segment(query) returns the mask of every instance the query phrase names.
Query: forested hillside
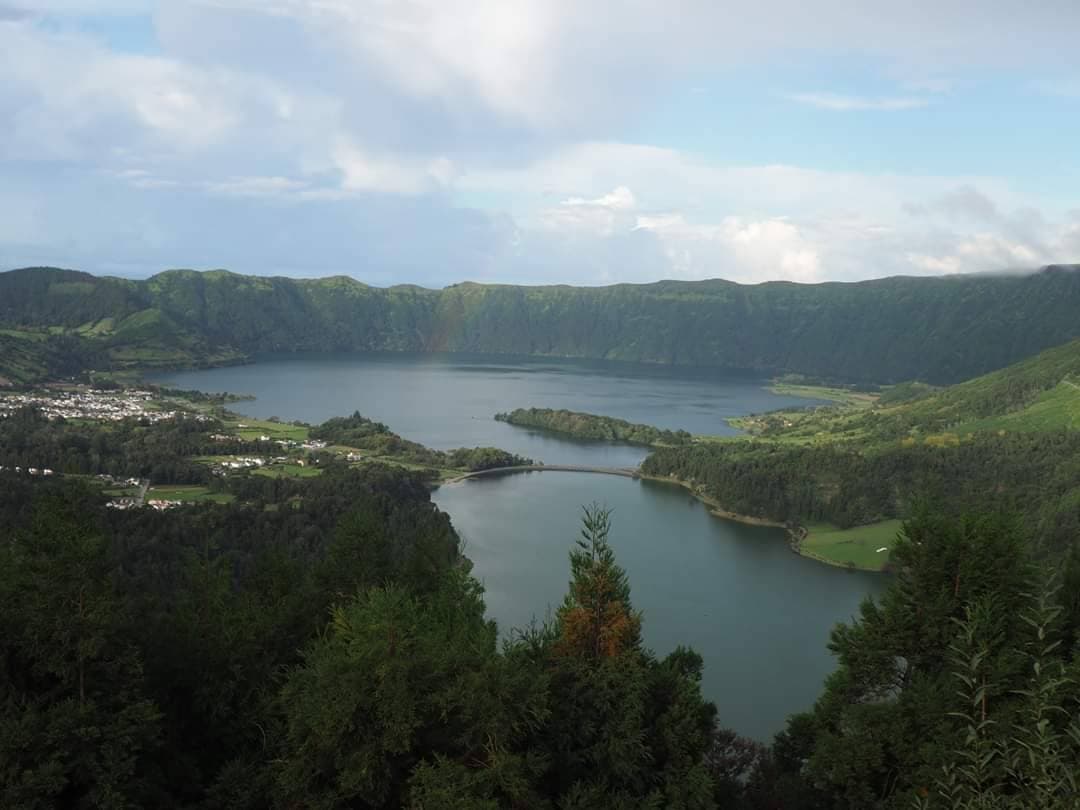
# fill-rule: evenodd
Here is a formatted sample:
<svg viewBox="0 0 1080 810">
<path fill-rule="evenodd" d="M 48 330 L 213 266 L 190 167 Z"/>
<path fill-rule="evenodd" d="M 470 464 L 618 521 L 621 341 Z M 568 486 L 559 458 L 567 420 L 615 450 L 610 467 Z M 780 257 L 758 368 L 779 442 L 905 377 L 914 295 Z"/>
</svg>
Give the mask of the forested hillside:
<svg viewBox="0 0 1080 810">
<path fill-rule="evenodd" d="M 317 478 L 289 480 L 240 475 L 231 502 L 193 505 L 167 511 L 107 509 L 101 490 L 79 477 L 38 478 L 0 470 L 0 806 L 7 808 L 369 808 L 723 810 L 1075 809 L 1079 776 L 1080 556 L 1075 550 L 1056 581 L 1033 567 L 1016 522 L 994 511 L 978 517 L 917 512 L 897 544 L 898 579 L 878 602 L 865 602 L 858 619 L 832 633 L 839 666 L 813 710 L 794 717 L 768 748 L 720 727 L 715 708 L 701 696 L 702 658 L 684 647 L 658 659 L 642 644 L 643 615 L 633 608 L 631 586 L 609 543 L 609 512 L 587 508 L 579 542 L 553 536 L 552 547 L 570 547 L 568 593 L 549 622 L 511 635 L 502 646 L 448 519 L 431 505 L 423 480 L 401 469 L 374 463 L 357 469 L 337 465 Z M 72 467 L 92 465 L 98 450 L 94 442 L 70 445 Z M 201 428 L 185 423 L 145 428 L 178 439 Z"/>
<path fill-rule="evenodd" d="M 884 383 L 918 379 L 940 384 L 960 381 L 1002 367 L 1080 335 L 1080 268 L 1059 265 L 1028 276 L 901 277 L 856 283 L 740 285 L 719 280 L 585 288 L 457 284 L 440 291 L 411 287 L 373 288 L 343 276 L 314 280 L 241 276 L 226 272 L 169 271 L 144 281 L 121 280 L 53 269 L 26 269 L 0 274 L 0 328 L 28 352 L 43 335 L 67 335 L 116 368 L 229 362 L 267 352 L 392 350 L 459 351 L 596 358 L 794 373 L 838 380 Z M 13 376 L 1 360 L 0 375 Z"/>
<path fill-rule="evenodd" d="M 900 398 L 885 396 L 873 407 L 853 408 L 834 406 L 798 411 L 783 411 L 732 420 L 750 433 L 750 437 L 658 449 L 642 464 L 645 474 L 684 480 L 733 512 L 794 523 L 825 522 L 844 528 L 908 516 L 920 501 L 933 500 L 941 511 L 986 513 L 1005 506 L 1024 516 L 1027 534 L 1048 553 L 1058 553 L 1080 535 L 1080 385 L 1080 341 L 1073 341 L 996 372 L 936 391 L 905 388 Z"/>
</svg>

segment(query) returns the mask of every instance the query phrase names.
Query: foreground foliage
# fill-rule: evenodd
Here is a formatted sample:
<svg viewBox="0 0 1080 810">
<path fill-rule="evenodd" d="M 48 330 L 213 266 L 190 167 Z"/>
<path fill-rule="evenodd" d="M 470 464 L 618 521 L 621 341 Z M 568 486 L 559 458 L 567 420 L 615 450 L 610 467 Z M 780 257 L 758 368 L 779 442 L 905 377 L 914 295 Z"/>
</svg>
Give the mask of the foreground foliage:
<svg viewBox="0 0 1080 810">
<path fill-rule="evenodd" d="M 857 621 L 834 630 L 831 646 L 840 663 L 812 712 L 794 717 L 774 745 L 773 763 L 759 768 L 744 796 L 748 807 L 861 808 L 1077 808 L 1080 774 L 1080 649 L 1077 645 L 1080 612 L 1074 589 L 1080 580 L 1080 548 L 1075 546 L 1062 578 L 1055 583 L 1029 562 L 1014 518 L 989 514 L 951 519 L 925 512 L 907 523 L 893 554 L 900 567 L 896 582 L 878 602 L 866 601 Z M 779 805 L 755 803 L 756 779 L 787 787 L 762 787 Z"/>
<path fill-rule="evenodd" d="M 583 541 L 571 556 L 572 581 L 565 605 L 551 623 L 516 635 L 501 645 L 447 518 L 433 508 L 420 480 L 399 469 L 371 466 L 292 483 L 300 498 L 270 511 L 259 500 L 188 507 L 168 513 L 104 510 L 98 492 L 72 480 L 42 481 L 4 474 L 0 502 L 0 708 L 0 807 L 177 807 L 712 807 L 714 786 L 702 757 L 711 744 L 716 712 L 700 695 L 701 657 L 683 649 L 660 661 L 643 648 L 627 582 L 608 545 L 608 515 L 600 509 L 586 512 Z"/>
<path fill-rule="evenodd" d="M 45 478 L 0 471 L 0 808 L 365 808 L 685 808 L 891 810 L 898 808 L 1075 808 L 1080 769 L 1080 544 L 1061 541 L 1056 575 L 1041 570 L 1021 521 L 989 499 L 973 512 L 959 482 L 933 507 L 913 503 L 893 551 L 895 584 L 831 636 L 838 665 L 813 710 L 794 717 L 768 748 L 718 727 L 715 708 L 701 696 L 702 658 L 682 647 L 659 659 L 642 644 L 644 622 L 611 544 L 611 514 L 589 506 L 570 554 L 568 593 L 550 622 L 498 636 L 448 518 L 433 507 L 422 475 L 374 462 L 358 468 L 329 463 L 318 478 L 282 479 L 240 474 L 225 481 L 231 503 L 203 502 L 165 512 L 106 509 L 103 491 L 74 474 Z M 181 420 L 151 426 L 121 423 L 97 431 L 21 412 L 0 424 L 0 460 L 44 457 L 64 472 L 134 469 L 182 479 L 204 468 L 186 466 L 218 425 Z M 331 429 L 383 432 L 356 416 Z"/>
</svg>

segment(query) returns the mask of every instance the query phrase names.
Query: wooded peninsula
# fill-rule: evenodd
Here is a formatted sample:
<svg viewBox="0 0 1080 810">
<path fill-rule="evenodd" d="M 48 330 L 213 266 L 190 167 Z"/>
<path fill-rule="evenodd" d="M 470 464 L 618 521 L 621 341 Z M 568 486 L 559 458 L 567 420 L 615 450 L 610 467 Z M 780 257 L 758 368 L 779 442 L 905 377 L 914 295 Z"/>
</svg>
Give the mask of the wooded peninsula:
<svg viewBox="0 0 1080 810">
<path fill-rule="evenodd" d="M 539 429 L 587 440 L 618 442 L 656 447 L 684 445 L 692 441 L 692 435 L 684 430 L 666 430 L 611 417 L 561 409 L 519 408 L 507 413 L 499 413 L 494 416 L 495 420 L 518 426 Z"/>
</svg>

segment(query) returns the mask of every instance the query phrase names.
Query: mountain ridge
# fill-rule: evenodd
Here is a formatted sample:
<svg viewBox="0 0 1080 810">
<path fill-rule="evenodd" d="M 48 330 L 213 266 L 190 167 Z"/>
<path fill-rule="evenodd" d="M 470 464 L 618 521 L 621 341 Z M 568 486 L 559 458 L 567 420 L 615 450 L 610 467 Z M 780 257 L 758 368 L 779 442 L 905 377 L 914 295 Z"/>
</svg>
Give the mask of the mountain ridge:
<svg viewBox="0 0 1080 810">
<path fill-rule="evenodd" d="M 802 374 L 849 382 L 890 383 L 918 379 L 937 384 L 953 383 L 1001 368 L 1080 335 L 1080 266 L 1052 265 L 1029 275 L 902 276 L 858 282 L 740 284 L 720 279 L 697 281 L 672 280 L 601 287 L 491 285 L 467 281 L 436 290 L 405 284 L 381 289 L 342 275 L 316 279 L 243 275 L 226 270 L 169 270 L 139 281 L 53 268 L 21 268 L 0 274 L 0 327 L 17 336 L 64 336 L 87 344 L 87 352 L 105 356 L 114 367 L 184 366 L 243 360 L 265 353 L 304 351 L 447 351 L 587 358 Z"/>
</svg>

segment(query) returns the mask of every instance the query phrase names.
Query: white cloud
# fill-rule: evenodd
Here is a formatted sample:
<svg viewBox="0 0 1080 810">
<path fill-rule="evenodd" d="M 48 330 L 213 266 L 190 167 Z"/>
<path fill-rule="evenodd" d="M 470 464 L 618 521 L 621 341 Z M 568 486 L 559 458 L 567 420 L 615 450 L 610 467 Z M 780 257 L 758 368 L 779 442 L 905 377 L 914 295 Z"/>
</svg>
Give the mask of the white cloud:
<svg viewBox="0 0 1080 810">
<path fill-rule="evenodd" d="M 622 280 L 642 280 L 650 273 L 683 278 L 723 277 L 747 282 L 778 278 L 804 281 L 858 279 L 896 274 L 965 272 L 1038 265 L 1068 257 L 1066 238 L 1073 238 L 1070 223 L 1049 221 L 1033 208 L 1033 201 L 992 178 L 882 175 L 820 171 L 788 166 L 722 167 L 678 151 L 637 144 L 593 143 L 570 147 L 519 169 L 464 173 L 457 186 L 472 193 L 497 193 L 534 200 L 535 209 L 522 208 L 517 219 L 521 229 L 542 231 L 548 240 L 617 242 L 632 233 L 653 238 L 665 257 L 659 267 L 652 253 L 640 262 L 629 257 L 621 268 Z"/>
<path fill-rule="evenodd" d="M 334 148 L 333 161 L 343 174 L 342 188 L 348 191 L 381 192 L 400 194 L 418 194 L 444 187 L 452 180 L 455 173 L 454 165 L 444 157 L 420 161 L 405 161 L 391 157 L 372 157 L 346 138 L 341 138 Z"/>
<path fill-rule="evenodd" d="M 1003 0 L 915 0 L 907 4 L 774 0 L 741 7 L 705 0 L 354 0 L 19 0 L 0 0 L 2 8 L 28 8 L 47 15 L 152 14 L 161 52 L 152 56 L 119 54 L 76 26 L 39 26 L 15 14 L 0 15 L 0 186 L 19 186 L 19 204 L 9 195 L 0 205 L 19 231 L 75 266 L 123 249 L 133 265 L 209 264 L 339 271 L 360 267 L 393 281 L 481 275 L 490 278 L 592 282 L 723 275 L 743 280 L 857 278 L 900 272 L 948 272 L 1071 258 L 1080 250 L 1080 220 L 1068 220 L 994 177 L 873 174 L 781 165 L 736 165 L 659 146 L 611 140 L 673 78 L 694 80 L 783 54 L 818 55 L 856 48 L 896 82 L 896 95 L 876 98 L 804 92 L 797 100 L 834 110 L 899 111 L 935 101 L 973 66 L 1023 64 L 1068 75 L 1080 59 L 1071 41 L 1080 23 L 1080 4 L 1034 4 L 1021 13 Z M 9 246 L 29 243 L 7 226 L 0 235 L 0 259 L 15 260 Z M 279 199 L 305 204 L 305 215 L 285 219 Z M 329 246 L 304 258 L 289 241 Z M 74 201 L 101 211 L 96 217 L 82 214 Z"/>
<path fill-rule="evenodd" d="M 688 223 L 680 213 L 657 216 L 643 216 L 638 219 L 637 228 L 655 233 L 663 240 L 670 258 L 674 275 L 684 278 L 724 277 L 730 280 L 752 282 L 768 280 L 784 280 L 812 282 L 821 280 L 820 258 L 816 249 L 807 242 L 797 226 L 780 219 L 748 221 L 738 217 L 726 217 L 717 225 L 696 225 Z"/>
<path fill-rule="evenodd" d="M 612 243 L 635 241 L 640 245 L 642 237 L 648 237 L 665 259 L 658 267 L 655 253 L 646 254 L 644 264 L 631 258 L 620 270 L 619 280 L 639 280 L 659 271 L 662 276 L 691 279 L 717 277 L 743 281 L 757 281 L 773 278 L 803 281 L 820 281 L 821 264 L 818 253 L 794 224 L 778 218 L 751 221 L 729 215 L 716 224 L 689 222 L 681 212 L 640 211 L 637 198 L 627 186 L 621 186 L 596 198 L 572 197 L 540 211 L 533 225 L 553 239 L 571 240 L 578 245 L 583 238 Z"/>
<path fill-rule="evenodd" d="M 589 137 L 610 135 L 610 122 L 628 120 L 667 81 L 688 71 L 708 72 L 768 61 L 776 55 L 852 52 L 883 62 L 893 73 L 914 75 L 908 86 L 914 97 L 866 98 L 820 93 L 799 94 L 804 101 L 830 109 L 899 110 L 928 104 L 924 95 L 946 92 L 951 84 L 946 74 L 974 68 L 1080 64 L 1073 40 L 1080 23 L 1080 4 L 1034 2 L 1020 12 L 1012 0 L 917 0 L 900 4 L 879 0 L 853 4 L 848 0 L 765 0 L 751 5 L 701 0 L 249 0 L 171 0 L 160 12 L 159 33 L 170 48 L 221 64 L 241 58 L 270 74 L 288 76 L 297 53 L 312 48 L 335 82 L 352 79 L 355 93 L 390 91 L 434 113 L 448 113 L 444 122 L 479 135 L 478 128 L 495 124 Z M 259 19 L 290 25 L 289 59 L 278 52 L 252 53 L 236 32 L 260 29 Z"/>
<path fill-rule="evenodd" d="M 361 79 L 370 85 L 385 86 L 414 102 L 439 107 L 451 106 L 457 124 L 491 115 L 513 124 L 542 129 L 570 126 L 586 112 L 581 102 L 590 101 L 589 117 L 610 106 L 605 102 L 614 83 L 638 74 L 625 50 L 640 42 L 646 63 L 657 62 L 648 55 L 646 19 L 636 14 L 651 3 L 633 2 L 619 10 L 564 0 L 468 0 L 410 0 L 401 3 L 382 0 L 209 0 L 197 3 L 180 1 L 165 14 L 164 37 L 173 48 L 202 52 L 199 40 L 220 35 L 221 26 L 237 24 L 237 13 L 252 19 L 265 16 L 288 20 L 301 32 L 300 47 L 316 43 L 322 59 L 334 65 L 337 73 Z M 600 38 L 606 33 L 619 45 L 615 52 Z M 228 60 L 227 52 L 207 57 Z M 274 66 L 263 63 L 260 67 L 274 73 Z"/>
<path fill-rule="evenodd" d="M 908 261 L 918 270 L 933 274 L 1030 269 L 1053 262 L 1053 254 L 1041 246 L 1010 241 L 998 234 L 986 232 L 979 232 L 955 237 L 954 242 L 943 254 L 931 255 L 912 252 L 907 254 Z M 1058 236 L 1063 245 L 1068 233 L 1063 232 Z"/>
<path fill-rule="evenodd" d="M 1066 225 L 1064 234 L 1062 238 L 1063 247 L 1061 255 L 1059 260 L 1065 262 L 1074 262 L 1080 264 L 1080 211 L 1072 212 L 1070 219 L 1072 221 Z"/>
<path fill-rule="evenodd" d="M 215 145 L 237 130 L 257 107 L 269 108 L 274 102 L 270 85 L 260 79 L 218 70 L 204 70 L 167 58 L 113 53 L 81 35 L 43 33 L 30 25 L 19 24 L 0 27 L 0 73 L 4 78 L 0 99 L 15 106 L 0 134 L 0 154 L 10 159 L 99 159 L 124 147 L 137 147 L 149 152 L 162 149 L 182 151 Z"/>
<path fill-rule="evenodd" d="M 625 186 L 619 186 L 609 193 L 595 199 L 586 199 L 578 197 L 572 197 L 562 202 L 562 206 L 590 206 L 620 210 L 627 210 L 636 207 L 636 200 L 631 190 Z"/>
<path fill-rule="evenodd" d="M 930 102 L 926 98 L 910 97 L 894 97 L 872 98 L 826 93 L 800 93 L 787 96 L 791 100 L 809 106 L 832 111 L 901 111 L 926 107 Z"/>
<path fill-rule="evenodd" d="M 217 194 L 247 197 L 281 196 L 307 188 L 308 184 L 303 181 L 291 178 L 277 176 L 263 177 L 234 177 L 223 181 L 204 184 L 204 188 L 211 193 Z"/>
<path fill-rule="evenodd" d="M 787 165 L 726 166 L 683 151 L 642 144 L 611 142 L 588 142 L 565 147 L 527 164 L 503 169 L 465 169 L 454 183 L 458 189 L 470 192 L 497 192 L 512 196 L 531 195 L 538 200 L 578 198 L 592 201 L 623 185 L 636 194 L 651 211 L 717 212 L 723 215 L 734 213 L 752 219 L 780 216 L 823 216 L 832 219 L 851 219 L 868 210 L 880 217 L 879 226 L 905 216 L 904 203 L 933 200 L 960 186 L 976 187 L 1008 207 L 1021 207 L 1031 201 L 1010 191 L 1007 185 L 992 177 L 879 174 L 819 170 Z"/>
</svg>

